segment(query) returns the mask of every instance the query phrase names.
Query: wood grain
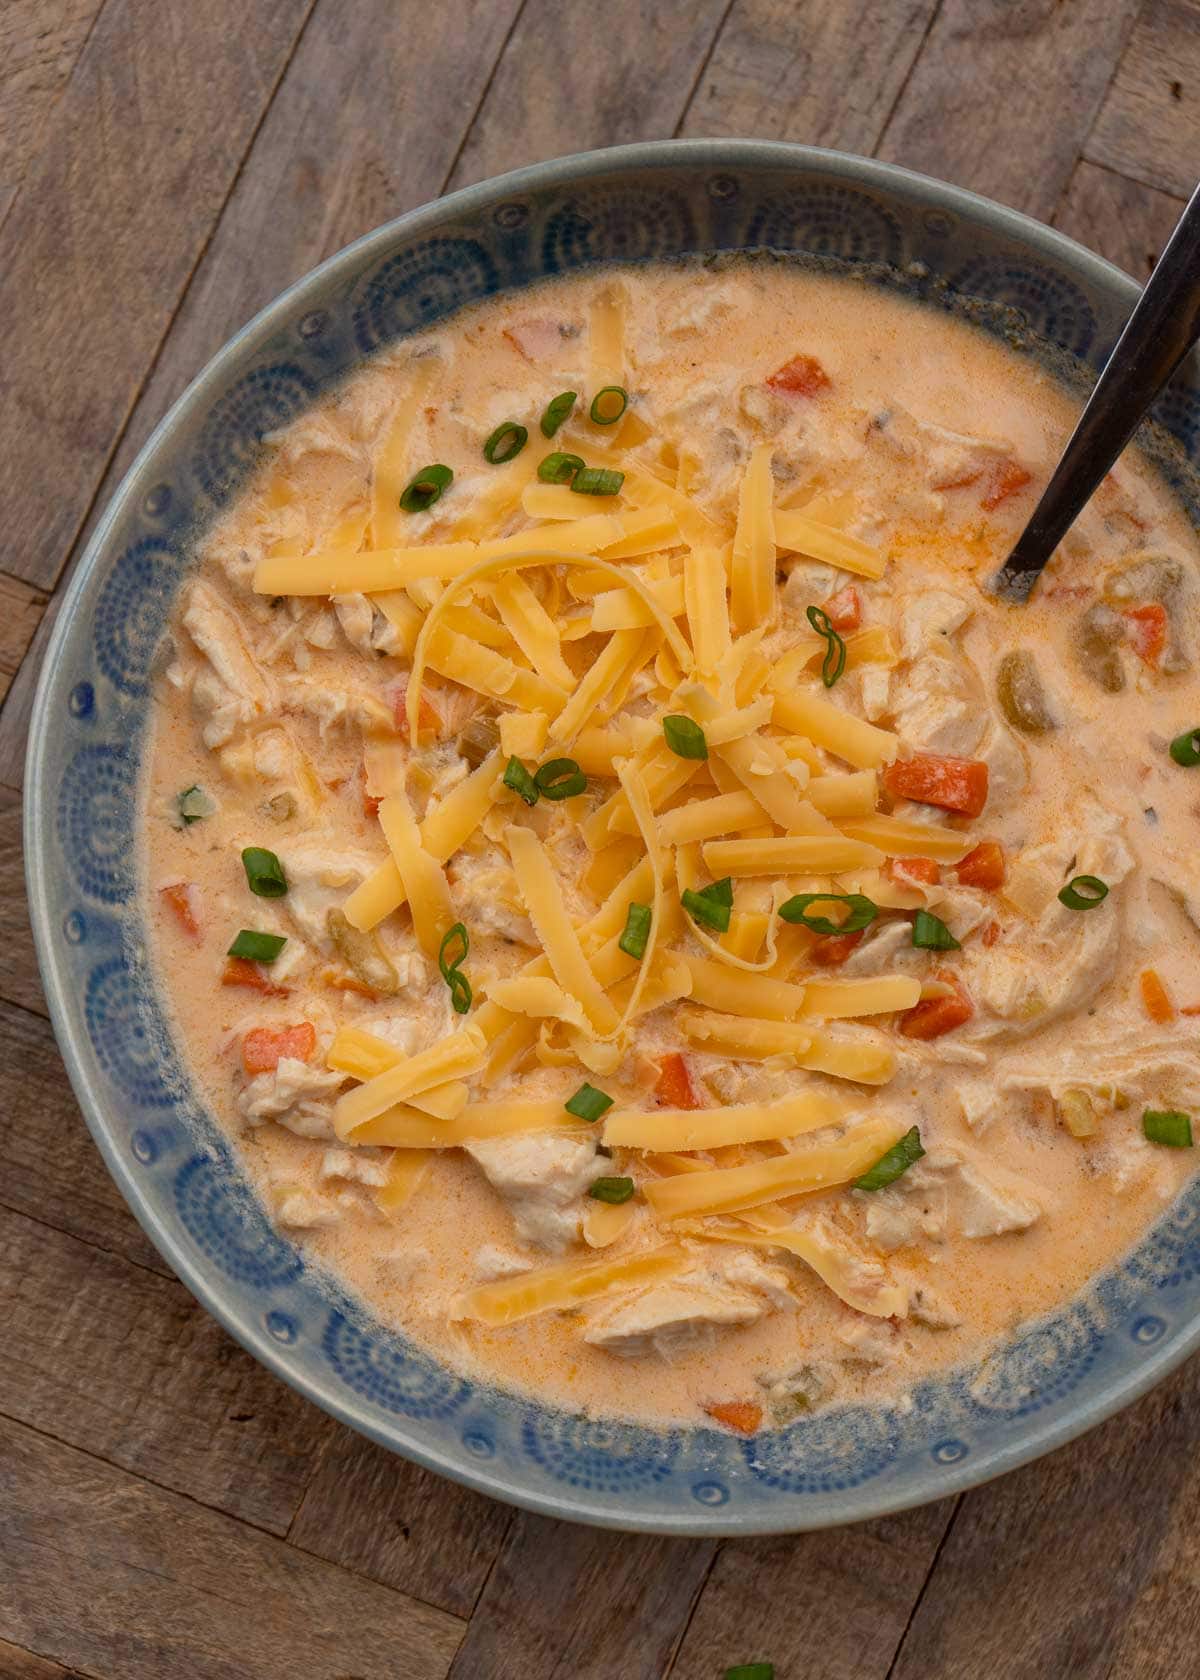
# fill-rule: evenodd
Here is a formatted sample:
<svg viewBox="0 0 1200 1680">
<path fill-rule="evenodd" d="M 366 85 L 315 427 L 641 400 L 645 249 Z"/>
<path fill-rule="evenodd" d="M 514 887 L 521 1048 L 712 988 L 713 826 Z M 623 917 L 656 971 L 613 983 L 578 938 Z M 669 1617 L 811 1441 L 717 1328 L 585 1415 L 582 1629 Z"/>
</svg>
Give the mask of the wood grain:
<svg viewBox="0 0 1200 1680">
<path fill-rule="evenodd" d="M 102 0 L 8 0 L 0 9 L 0 222 L 7 202 L 14 197 L 39 144 L 48 115 L 66 83 Z"/>
<path fill-rule="evenodd" d="M 10 791 L 0 787 L 0 998 L 45 1015 L 46 1007 L 35 958 L 25 890 L 22 843 L 22 811 L 20 798 Z"/>
<path fill-rule="evenodd" d="M 1186 197 L 1196 184 L 1200 151 L 1200 0 L 1147 0 L 1084 150 L 1086 159 L 1136 178 L 1153 187 Z"/>
<path fill-rule="evenodd" d="M 1134 1605 L 1160 1602 L 1162 1557 L 1175 1517 L 1194 1513 L 1200 1495 L 1196 1419 L 1200 1395 L 1200 1363 L 1193 1361 L 1135 1407 L 1037 1464 L 965 1495 L 896 1665 L 895 1680 L 956 1680 L 963 1675 L 986 1674 L 990 1680 L 1028 1680 L 1029 1675 L 1069 1676 L 1071 1680 L 1111 1680 L 1186 1672 L 1159 1666 L 1113 1666 L 1113 1642 Z M 1188 1562 L 1180 1573 L 1176 1554 L 1175 1612 L 1196 1627 L 1195 1599 L 1184 1605 L 1183 1583 L 1196 1566 Z"/>
<path fill-rule="evenodd" d="M 714 1541 L 677 1542 L 644 1535 L 622 1535 L 560 1523 L 523 1513 L 517 1516 L 449 1674 L 452 1680 L 635 1680 L 659 1680 L 715 1553 Z"/>
<path fill-rule="evenodd" d="M 0 704 L 0 786 L 18 792 L 23 786 L 28 733 L 42 662 L 68 577 L 64 577 L 41 617 L 24 658 L 9 685 L 6 696 Z M 78 546 L 73 555 L 72 567 L 80 551 Z"/>
<path fill-rule="evenodd" d="M 77 1670 L 70 1670 L 0 1639 L 0 1680 L 86 1680 Z"/>
<path fill-rule="evenodd" d="M 513 1516 L 511 1510 L 409 1463 L 338 1426 L 309 1485 L 288 1535 L 292 1544 L 460 1616 L 470 1617 Z"/>
<path fill-rule="evenodd" d="M 586 16 L 556 0 L 526 0 L 449 183 L 455 187 L 563 153 L 674 135 L 704 65 L 728 0 L 610 0 L 601 14 Z"/>
<path fill-rule="evenodd" d="M 948 0 L 944 0 L 917 64 L 901 95 L 878 149 L 879 157 L 952 181 L 1044 219 L 1056 208 L 1122 51 L 1139 0 Z"/>
<path fill-rule="evenodd" d="M 0 1419 L 0 1500 L 5 1516 L 4 1570 L 0 1573 L 0 1621 L 12 1641 L 56 1662 L 120 1680 L 395 1680 L 442 1680 L 459 1639 L 462 1623 L 427 1606 L 307 1557 L 284 1543 L 21 1427 Z"/>
<path fill-rule="evenodd" d="M 1082 160 L 1076 167 L 1066 195 L 1055 216 L 1054 225 L 1118 265 L 1140 282 L 1144 282 L 1174 227 L 1185 201 Z"/>
<path fill-rule="evenodd" d="M 172 1275 L 131 1215 L 101 1160 L 74 1101 L 48 1021 L 23 1010 L 0 1003 L 0 1157 L 5 1165 L 0 1177 L 0 1205 L 162 1275 Z"/>
<path fill-rule="evenodd" d="M 0 702 L 2 702 L 33 638 L 48 601 L 45 593 L 16 578 L 0 572 Z"/>
<path fill-rule="evenodd" d="M 19 1215 L 0 1209 L 0 1273 L 8 1283 L 0 1315 L 5 1353 L 0 1363 L 0 1413 L 36 1427 L 144 1477 L 280 1534 L 286 1533 L 329 1426 L 325 1417 L 238 1348 L 180 1284 Z"/>
<path fill-rule="evenodd" d="M 685 134 L 743 136 L 799 141 L 864 153 L 872 152 L 923 43 L 938 0 L 841 0 L 834 6 L 822 0 L 737 0 L 723 28 L 682 127 Z"/>
<path fill-rule="evenodd" d="M 948 1500 L 911 1512 L 825 1533 L 723 1544 L 671 1672 L 671 1680 L 707 1680 L 739 1662 L 771 1661 L 779 1676 L 803 1675 L 804 1680 L 885 1680 L 912 1610 L 956 1505 Z"/>
<path fill-rule="evenodd" d="M 157 5 L 148 0 L 110 0 L 96 23 L 58 107 L 46 142 L 0 232 L 0 272 L 6 277 L 5 355 L 0 380 L 0 526 L 6 534 L 6 570 L 36 586 L 54 584 L 91 500 L 103 468 L 301 27 L 312 0 L 259 0 L 252 28 L 232 28 L 224 0 Z"/>
</svg>

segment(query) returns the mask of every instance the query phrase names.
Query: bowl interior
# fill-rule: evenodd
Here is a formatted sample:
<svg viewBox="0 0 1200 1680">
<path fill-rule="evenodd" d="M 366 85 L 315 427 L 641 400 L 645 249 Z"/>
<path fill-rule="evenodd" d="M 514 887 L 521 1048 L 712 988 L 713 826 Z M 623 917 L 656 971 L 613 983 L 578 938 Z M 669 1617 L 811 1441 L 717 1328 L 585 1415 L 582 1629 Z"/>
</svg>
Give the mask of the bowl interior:
<svg viewBox="0 0 1200 1680">
<path fill-rule="evenodd" d="M 841 1406 L 744 1443 L 712 1429 L 660 1430 L 574 1415 L 464 1379 L 377 1322 L 271 1227 L 173 1046 L 146 964 L 134 838 L 136 795 L 154 656 L 198 533 L 236 491 L 259 455 L 264 434 L 284 424 L 374 350 L 495 292 L 586 265 L 764 248 L 801 255 L 974 319 L 1082 383 L 1103 364 L 1137 293 L 1132 281 L 1061 236 L 966 193 L 885 166 L 792 146 L 695 141 L 628 148 L 545 165 L 455 195 L 375 232 L 316 270 L 263 312 L 212 362 L 154 434 L 100 524 L 60 613 L 35 707 L 27 796 L 27 854 L 35 934 L 59 1041 L 87 1120 L 125 1197 L 173 1268 L 244 1346 L 327 1410 L 396 1450 L 485 1491 L 558 1516 L 677 1533 L 784 1531 L 856 1519 L 942 1495 L 1027 1460 L 1099 1420 L 1155 1381 L 1200 1339 L 1200 1183 L 1184 1194 L 1124 1262 L 1053 1316 L 1032 1323 L 981 1366 L 920 1382 L 905 1405 Z M 1146 441 L 1196 516 L 1193 464 L 1200 460 L 1200 370 L 1194 358 L 1178 374 Z"/>
</svg>

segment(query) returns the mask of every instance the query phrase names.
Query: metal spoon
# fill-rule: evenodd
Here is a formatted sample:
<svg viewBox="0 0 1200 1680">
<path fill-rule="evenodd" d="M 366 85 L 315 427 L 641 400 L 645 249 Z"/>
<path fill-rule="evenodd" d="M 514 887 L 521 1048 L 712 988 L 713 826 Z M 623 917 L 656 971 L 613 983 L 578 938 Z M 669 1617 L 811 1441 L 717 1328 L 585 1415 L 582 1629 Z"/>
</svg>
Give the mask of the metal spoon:
<svg viewBox="0 0 1200 1680">
<path fill-rule="evenodd" d="M 1196 187 L 1095 386 L 1057 466 L 1026 527 L 990 586 L 997 595 L 1014 603 L 1026 602 L 1056 547 L 1119 456 L 1169 378 L 1200 335 L 1200 189 Z"/>
</svg>

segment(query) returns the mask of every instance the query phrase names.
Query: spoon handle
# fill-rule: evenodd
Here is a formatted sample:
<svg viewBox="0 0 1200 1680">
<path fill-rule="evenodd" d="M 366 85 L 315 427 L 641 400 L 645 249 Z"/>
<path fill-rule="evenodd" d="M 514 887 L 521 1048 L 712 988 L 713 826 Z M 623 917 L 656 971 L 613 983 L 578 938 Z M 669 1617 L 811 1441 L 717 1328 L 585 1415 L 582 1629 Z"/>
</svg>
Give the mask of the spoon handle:
<svg viewBox="0 0 1200 1680">
<path fill-rule="evenodd" d="M 1093 390 L 1057 466 L 1028 523 L 991 586 L 998 595 L 1015 602 L 1025 602 L 1052 553 L 1130 439 L 1163 386 L 1200 335 L 1200 185 L 1187 204 Z"/>
</svg>

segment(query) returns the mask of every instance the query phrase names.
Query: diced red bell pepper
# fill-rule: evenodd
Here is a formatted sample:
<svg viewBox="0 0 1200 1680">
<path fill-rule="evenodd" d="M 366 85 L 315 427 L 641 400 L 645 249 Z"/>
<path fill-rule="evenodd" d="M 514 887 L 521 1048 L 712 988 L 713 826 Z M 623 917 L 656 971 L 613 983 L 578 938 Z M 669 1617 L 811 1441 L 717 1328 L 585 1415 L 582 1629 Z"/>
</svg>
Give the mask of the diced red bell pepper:
<svg viewBox="0 0 1200 1680">
<path fill-rule="evenodd" d="M 857 587 L 852 584 L 837 592 L 823 603 L 823 609 L 832 628 L 840 632 L 852 632 L 860 627 L 862 619 L 862 602 L 860 593 Z"/>
<path fill-rule="evenodd" d="M 221 985 L 231 987 L 245 987 L 259 992 L 265 996 L 282 998 L 290 995 L 288 988 L 279 986 L 270 980 L 260 964 L 238 957 L 228 957 L 221 978 Z"/>
<path fill-rule="evenodd" d="M 964 857 L 955 868 L 959 884 L 989 891 L 998 890 L 1004 883 L 1006 876 L 1006 862 L 1003 847 L 993 839 L 982 842 Z"/>
<path fill-rule="evenodd" d="M 981 937 L 982 943 L 986 948 L 993 948 L 1002 936 L 1002 925 L 997 921 L 993 921 L 988 924 Z"/>
<path fill-rule="evenodd" d="M 655 1093 L 658 1102 L 664 1107 L 682 1109 L 698 1109 L 706 1106 L 704 1099 L 693 1081 L 687 1061 L 681 1053 L 667 1053 L 660 1061 Z"/>
<path fill-rule="evenodd" d="M 832 967 L 841 966 L 860 943 L 863 937 L 863 929 L 844 934 L 818 937 L 808 955 L 811 963 L 823 967 Z"/>
<path fill-rule="evenodd" d="M 763 1417 L 762 1407 L 750 1401 L 734 1401 L 730 1402 L 706 1404 L 703 1409 L 711 1417 L 739 1434 L 752 1436 L 760 1429 Z"/>
<path fill-rule="evenodd" d="M 1136 653 L 1150 668 L 1156 668 L 1166 645 L 1168 624 L 1166 608 L 1160 603 L 1149 603 L 1126 611 L 1123 615 L 1129 627 L 1130 639 Z"/>
<path fill-rule="evenodd" d="M 244 1071 L 251 1076 L 274 1070 L 283 1057 L 308 1062 L 316 1049 L 316 1032 L 312 1023 L 305 1021 L 292 1026 L 277 1028 L 255 1028 L 245 1034 L 242 1041 L 242 1056 Z"/>
<path fill-rule="evenodd" d="M 770 388 L 791 395 L 812 397 L 830 386 L 831 382 L 820 362 L 810 355 L 800 352 L 767 378 L 766 383 Z"/>
<path fill-rule="evenodd" d="M 984 511 L 992 512 L 1006 500 L 1031 482 L 1031 473 L 1014 461 L 1007 460 L 993 470 L 988 479 L 988 484 L 980 504 Z"/>
<path fill-rule="evenodd" d="M 896 760 L 884 769 L 883 785 L 892 798 L 902 798 L 933 805 L 965 816 L 976 817 L 982 813 L 988 797 L 988 767 L 985 762 L 955 757 L 929 754 L 918 754 L 906 760 Z"/>
<path fill-rule="evenodd" d="M 938 885 L 941 879 L 941 868 L 936 859 L 922 857 L 895 857 L 888 860 L 886 866 L 886 873 L 897 883 L 903 885 L 915 882 L 925 885 Z"/>
<path fill-rule="evenodd" d="M 199 939 L 201 932 L 199 917 L 199 893 L 195 885 L 187 882 L 176 882 L 160 888 L 160 896 L 165 904 L 169 907 L 183 931 L 193 939 Z"/>
<path fill-rule="evenodd" d="M 970 1021 L 975 1011 L 969 997 L 951 974 L 939 973 L 936 977 L 955 988 L 950 995 L 925 999 L 919 1002 L 900 1017 L 899 1030 L 903 1035 L 920 1040 L 930 1040 L 943 1035 Z"/>
</svg>

